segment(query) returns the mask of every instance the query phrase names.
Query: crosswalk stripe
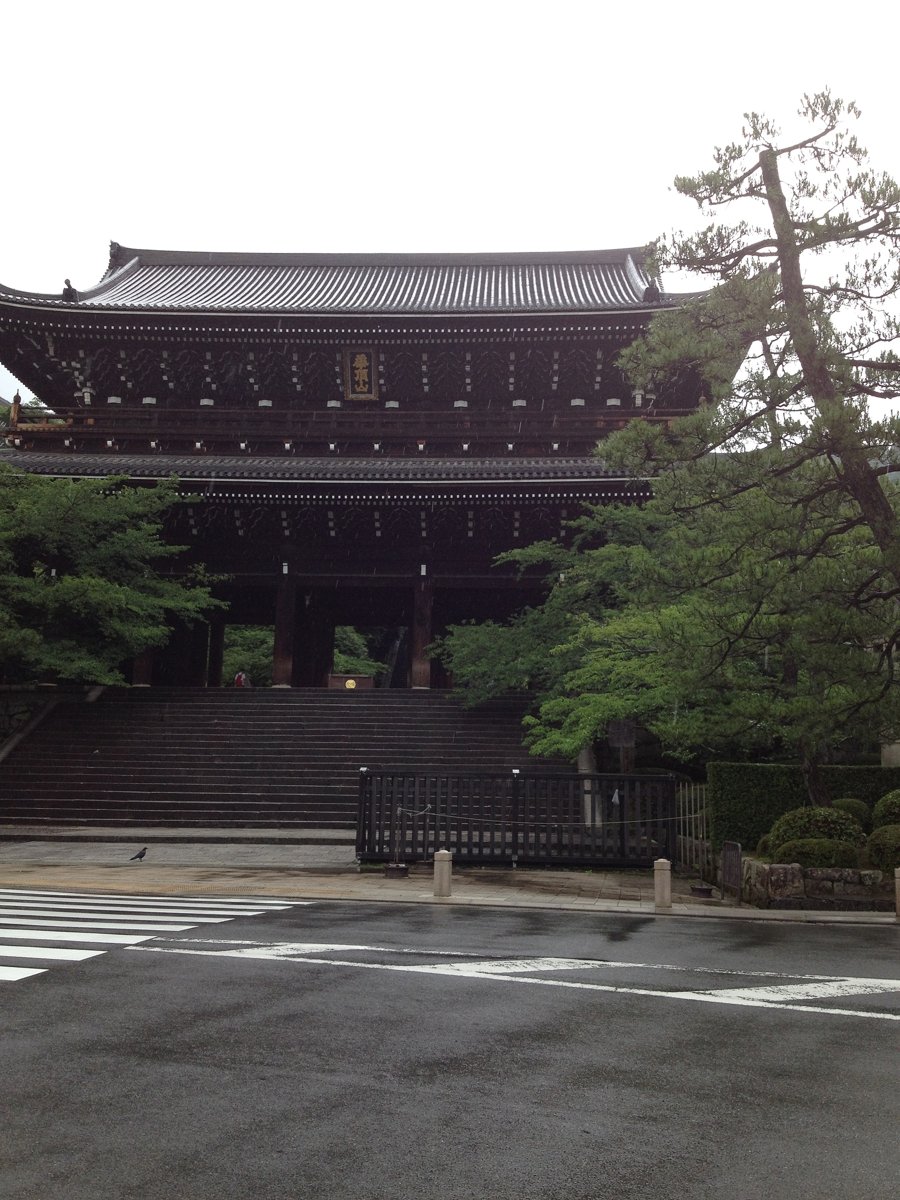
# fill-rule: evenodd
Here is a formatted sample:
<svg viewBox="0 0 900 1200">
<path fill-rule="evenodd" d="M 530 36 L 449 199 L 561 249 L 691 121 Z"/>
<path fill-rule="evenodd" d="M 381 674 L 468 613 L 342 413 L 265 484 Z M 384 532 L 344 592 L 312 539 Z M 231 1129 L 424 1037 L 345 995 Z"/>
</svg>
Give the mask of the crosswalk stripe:
<svg viewBox="0 0 900 1200">
<path fill-rule="evenodd" d="M 83 910 L 68 907 L 64 908 L 41 909 L 8 907 L 4 905 L 0 909 L 0 921 L 45 918 L 50 919 L 60 917 L 74 920 L 110 917 L 109 920 L 128 922 L 134 920 L 142 921 L 145 916 L 152 920 L 163 922 L 189 919 L 196 922 L 202 919 L 206 923 L 227 923 L 234 919 L 230 916 L 199 916 L 189 913 L 144 913 L 139 910 L 130 910 L 121 914 L 108 910 Z"/>
<path fill-rule="evenodd" d="M 265 910 L 253 909 L 200 909 L 188 906 L 156 905 L 85 904 L 80 902 L 65 903 L 66 911 L 114 913 L 146 915 L 180 915 L 201 916 L 205 919 L 214 920 L 228 920 L 235 916 L 251 916 L 260 915 Z M 32 910 L 37 916 L 43 911 L 53 912 L 61 907 L 59 902 L 44 901 L 10 900 L 0 896 L 0 911 L 13 913 L 25 909 Z"/>
<path fill-rule="evenodd" d="M 115 947 L 135 947 L 163 935 L 193 930 L 202 924 L 224 924 L 239 918 L 280 912 L 311 903 L 250 898 L 155 896 L 151 895 L 0 888 L 0 983 L 13 983 L 48 971 L 48 966 L 24 966 L 22 960 L 40 960 L 51 965 L 80 962 L 103 955 Z"/>
<path fill-rule="evenodd" d="M 43 947 L 4 945 L 0 943 L 0 957 L 27 958 L 45 959 L 77 962 L 107 953 L 101 950 L 87 950 L 59 947 Z"/>
<path fill-rule="evenodd" d="M 33 941 L 53 941 L 87 943 L 107 943 L 119 945 L 130 945 L 151 940 L 155 935 L 115 934 L 87 930 L 80 932 L 61 930 L 43 930 L 31 928 L 16 929 L 3 927 L 2 936 L 7 939 L 11 938 Z"/>
<path fill-rule="evenodd" d="M 8 896 L 47 897 L 51 899 L 76 898 L 91 899 L 100 901 L 111 900 L 131 900 L 143 902 L 152 902 L 158 898 L 148 893 L 105 893 L 77 891 L 0 888 L 0 898 Z M 270 909 L 285 909 L 310 902 L 276 900 L 254 897 L 183 897 L 159 896 L 158 900 L 206 905 L 247 906 Z"/>
<path fill-rule="evenodd" d="M 32 976 L 46 972 L 46 968 L 26 968 L 8 967 L 0 965 L 0 981 L 14 982 Z"/>
<path fill-rule="evenodd" d="M 33 927 L 61 927 L 75 930 L 82 929 L 121 929 L 148 930 L 156 932 L 179 932 L 195 928 L 197 924 L 185 924 L 132 921 L 112 921 L 78 920 L 73 918 L 62 917 L 53 920 L 37 919 L 27 921 Z M 7 924 L 22 918 L 0 917 L 0 934 L 6 931 L 2 928 Z"/>
</svg>

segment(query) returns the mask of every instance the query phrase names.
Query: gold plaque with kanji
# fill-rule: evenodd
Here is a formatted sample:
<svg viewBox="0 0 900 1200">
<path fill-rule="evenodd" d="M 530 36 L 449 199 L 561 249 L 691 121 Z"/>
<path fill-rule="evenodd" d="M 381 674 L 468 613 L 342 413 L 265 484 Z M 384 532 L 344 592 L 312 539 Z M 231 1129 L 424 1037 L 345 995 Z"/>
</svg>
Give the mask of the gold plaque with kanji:
<svg viewBox="0 0 900 1200">
<path fill-rule="evenodd" d="M 370 349 L 353 348 L 344 350 L 344 364 L 345 396 L 347 400 L 376 400 L 378 396 L 377 362 L 375 352 Z"/>
</svg>

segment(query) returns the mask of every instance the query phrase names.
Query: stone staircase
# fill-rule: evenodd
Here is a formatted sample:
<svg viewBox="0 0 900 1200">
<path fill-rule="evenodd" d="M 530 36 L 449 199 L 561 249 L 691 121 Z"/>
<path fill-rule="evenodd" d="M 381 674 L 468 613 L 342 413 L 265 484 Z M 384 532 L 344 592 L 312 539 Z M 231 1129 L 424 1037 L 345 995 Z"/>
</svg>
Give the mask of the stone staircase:
<svg viewBox="0 0 900 1200">
<path fill-rule="evenodd" d="M 498 702 L 477 710 L 465 710 L 450 693 L 435 691 L 246 690 L 109 688 L 93 703 L 61 702 L 0 766 L 0 821 L 146 826 L 352 829 L 356 825 L 359 770 L 504 772 L 517 767 L 525 772 L 571 769 L 565 764 L 533 759 L 521 746 L 522 703 Z"/>
</svg>

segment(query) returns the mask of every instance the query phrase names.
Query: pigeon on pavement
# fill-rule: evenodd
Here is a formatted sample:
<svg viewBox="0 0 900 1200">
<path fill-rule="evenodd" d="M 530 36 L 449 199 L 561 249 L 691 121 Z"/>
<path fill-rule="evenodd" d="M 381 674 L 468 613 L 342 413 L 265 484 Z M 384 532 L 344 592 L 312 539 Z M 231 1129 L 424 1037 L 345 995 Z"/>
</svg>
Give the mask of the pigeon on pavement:
<svg viewBox="0 0 900 1200">
<path fill-rule="evenodd" d="M 128 861 L 134 861 L 136 860 L 142 862 L 147 852 L 147 847 L 145 846 Z"/>
</svg>

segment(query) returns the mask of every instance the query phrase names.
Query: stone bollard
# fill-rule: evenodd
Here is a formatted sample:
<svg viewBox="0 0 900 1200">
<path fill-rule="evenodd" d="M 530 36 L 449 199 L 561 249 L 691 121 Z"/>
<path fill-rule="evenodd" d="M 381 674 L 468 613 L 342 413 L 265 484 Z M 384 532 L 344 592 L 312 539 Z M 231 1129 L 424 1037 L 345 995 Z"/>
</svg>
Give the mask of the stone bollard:
<svg viewBox="0 0 900 1200">
<path fill-rule="evenodd" d="M 656 911 L 670 910 L 672 906 L 671 877 L 671 861 L 662 858 L 654 861 L 654 899 Z"/>
<path fill-rule="evenodd" d="M 434 881 L 433 896 L 442 898 L 451 896 L 452 858 L 451 852 L 447 850 L 440 850 L 435 853 L 434 860 Z"/>
<path fill-rule="evenodd" d="M 894 872 L 896 905 L 896 919 L 900 922 L 900 867 L 896 867 Z"/>
</svg>

